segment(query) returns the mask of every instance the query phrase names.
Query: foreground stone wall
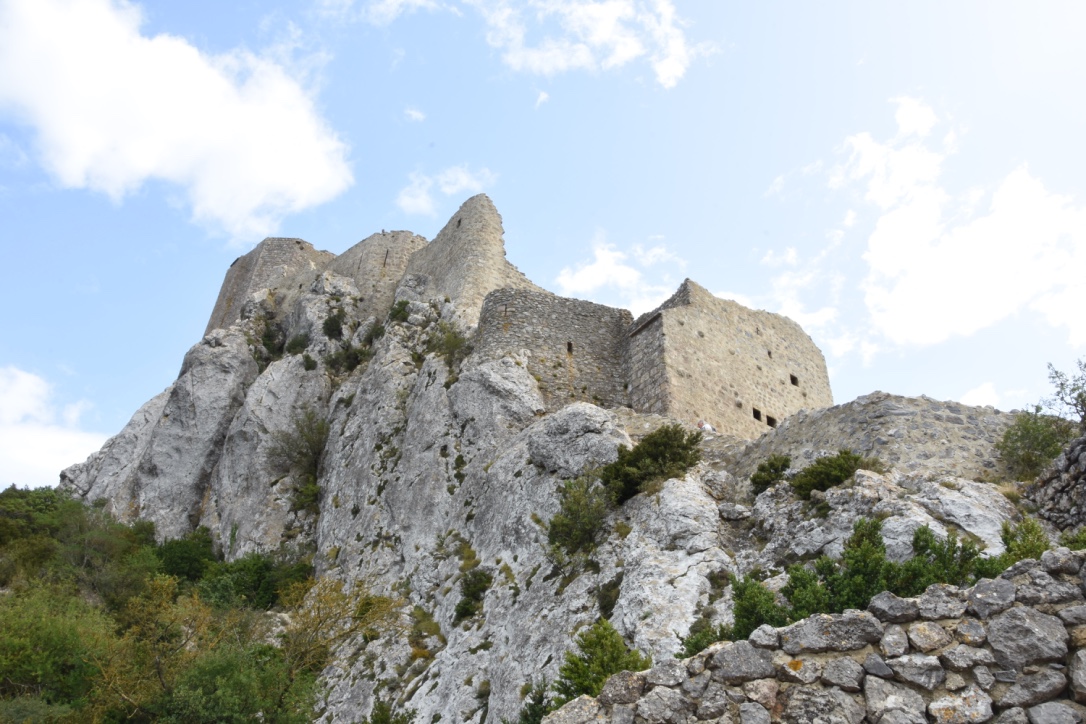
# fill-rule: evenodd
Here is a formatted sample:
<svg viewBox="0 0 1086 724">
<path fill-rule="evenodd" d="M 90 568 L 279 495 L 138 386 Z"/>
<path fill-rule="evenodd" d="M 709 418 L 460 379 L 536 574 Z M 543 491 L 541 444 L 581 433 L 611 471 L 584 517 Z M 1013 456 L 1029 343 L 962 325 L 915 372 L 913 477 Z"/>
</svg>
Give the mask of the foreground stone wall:
<svg viewBox="0 0 1086 724">
<path fill-rule="evenodd" d="M 225 328 L 240 319 L 242 309 L 252 293 L 263 288 L 275 288 L 287 280 L 307 270 L 317 271 L 327 265 L 335 256 L 329 252 L 317 250 L 303 239 L 268 237 L 248 253 L 236 259 L 227 272 L 205 332 L 205 336 L 215 329 Z"/>
<path fill-rule="evenodd" d="M 717 430 L 749 439 L 758 437 L 801 409 L 819 409 L 833 404 L 824 358 L 809 336 L 792 320 L 777 314 L 747 308 L 732 301 L 720 299 L 690 280 L 686 280 L 674 296 L 654 311 L 640 317 L 631 328 L 630 360 L 631 404 L 635 409 L 666 414 L 692 424 L 700 419 L 711 423 Z M 661 373 L 658 369 L 661 358 L 666 369 Z"/>
<path fill-rule="evenodd" d="M 628 311 L 532 290 L 500 289 L 487 295 L 481 312 L 475 344 L 479 359 L 498 359 L 510 351 L 529 350 L 528 370 L 536 379 L 550 411 L 580 399 L 607 407 L 626 405 L 624 355 L 625 332 L 633 318 Z"/>
<path fill-rule="evenodd" d="M 1051 522 L 1062 530 L 1080 527 L 1086 522 L 1086 435 L 1071 441 L 1063 452 L 1041 476 L 1025 490 L 1025 494 L 1037 507 L 1037 515 Z"/>
<path fill-rule="evenodd" d="M 874 724 L 997 722 L 1007 724 L 1082 722 L 1086 699 L 1086 605 L 1083 594 L 1083 554 L 1062 548 L 1046 552 L 1040 561 L 1021 561 L 993 581 L 985 579 L 970 589 L 935 584 L 918 598 L 902 599 L 885 592 L 875 597 L 866 611 L 816 615 L 783 628 L 761 627 L 745 641 L 718 643 L 690 659 L 661 661 L 648 672 L 615 674 L 605 685 L 598 698 L 581 697 L 544 719 L 545 724 L 584 724 L 606 720 L 626 724 L 691 724 L 702 721 L 756 724 L 772 722 Z"/>
</svg>

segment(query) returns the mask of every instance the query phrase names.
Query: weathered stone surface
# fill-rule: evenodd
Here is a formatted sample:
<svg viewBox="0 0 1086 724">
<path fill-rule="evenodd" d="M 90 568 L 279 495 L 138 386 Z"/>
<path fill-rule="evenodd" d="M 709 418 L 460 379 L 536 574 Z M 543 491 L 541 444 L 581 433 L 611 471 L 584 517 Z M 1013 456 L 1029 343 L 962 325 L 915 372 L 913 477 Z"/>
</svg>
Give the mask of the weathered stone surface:
<svg viewBox="0 0 1086 724">
<path fill-rule="evenodd" d="M 638 701 L 636 709 L 637 716 L 652 724 L 661 724 L 665 722 L 676 724 L 685 720 L 685 715 L 694 708 L 691 704 L 680 692 L 664 687 L 659 687 L 653 689 Z"/>
<path fill-rule="evenodd" d="M 960 672 L 970 669 L 978 665 L 990 665 L 995 664 L 995 659 L 991 651 L 987 649 L 971 647 L 964 644 L 960 644 L 941 653 L 939 659 L 946 668 Z"/>
<path fill-rule="evenodd" d="M 778 694 L 780 686 L 778 681 L 774 679 L 760 679 L 743 684 L 742 689 L 743 693 L 752 701 L 760 704 L 768 710 L 775 709 Z"/>
<path fill-rule="evenodd" d="M 771 720 L 768 711 L 760 705 L 752 702 L 740 704 L 739 709 L 740 724 L 770 724 Z"/>
<path fill-rule="evenodd" d="M 961 617 L 966 608 L 966 603 L 961 600 L 960 590 L 955 586 L 944 584 L 932 584 L 917 600 L 921 619 L 930 620 L 935 620 Z"/>
<path fill-rule="evenodd" d="M 622 671 L 611 676 L 605 683 L 598 698 L 600 703 L 605 706 L 612 706 L 616 704 L 635 704 L 640 697 L 646 682 L 644 674 L 640 672 Z"/>
<path fill-rule="evenodd" d="M 881 621 L 885 623 L 906 623 L 916 620 L 919 616 L 919 607 L 916 600 L 901 598 L 889 592 L 881 592 L 872 598 L 868 606 L 867 610 L 872 613 Z"/>
<path fill-rule="evenodd" d="M 966 686 L 966 682 L 963 676 L 955 672 L 949 672 L 946 677 L 944 684 L 944 686 L 948 691 L 955 692 L 965 687 Z"/>
<path fill-rule="evenodd" d="M 985 691 L 989 691 L 995 683 L 995 678 L 987 666 L 976 666 L 972 671 L 974 679 L 979 686 Z"/>
<path fill-rule="evenodd" d="M 1086 650 L 1080 650 L 1075 652 L 1071 658 L 1069 670 L 1070 678 L 1070 689 L 1075 700 L 1081 703 L 1086 703 Z"/>
<path fill-rule="evenodd" d="M 1029 724 L 1029 719 L 1025 710 L 1021 708 L 1012 708 L 1003 712 L 994 720 L 994 724 Z"/>
<path fill-rule="evenodd" d="M 863 667 L 853 659 L 848 657 L 841 657 L 827 662 L 823 670 L 821 679 L 822 683 L 828 686 L 836 686 L 847 692 L 857 692 L 861 690 L 865 674 Z"/>
<path fill-rule="evenodd" d="M 1069 626 L 1077 626 L 1086 624 L 1086 605 L 1079 605 L 1077 606 L 1070 606 L 1059 610 L 1057 614 L 1064 623 Z"/>
<path fill-rule="evenodd" d="M 1057 547 L 1043 553 L 1040 560 L 1041 564 L 1048 573 L 1055 574 L 1077 574 L 1083 564 L 1082 558 L 1067 547 Z"/>
<path fill-rule="evenodd" d="M 864 691 L 867 715 L 870 721 L 877 723 L 887 721 L 886 717 L 891 714 L 895 714 L 894 720 L 902 722 L 911 722 L 917 724 L 927 724 L 925 701 L 921 695 L 909 688 L 880 678 L 869 676 L 864 681 Z"/>
<path fill-rule="evenodd" d="M 897 680 L 923 687 L 930 691 L 943 683 L 946 674 L 937 657 L 919 654 L 911 654 L 886 661 Z"/>
<path fill-rule="evenodd" d="M 928 706 L 928 712 L 934 721 L 940 724 L 970 724 L 976 722 L 988 722 L 993 715 L 991 698 L 982 690 L 975 686 L 969 686 L 958 692 L 948 696 L 937 698 Z"/>
<path fill-rule="evenodd" d="M 812 684 L 820 679 L 822 671 L 821 665 L 816 660 L 800 657 L 784 662 L 777 670 L 777 676 L 780 681 L 804 684 Z"/>
<path fill-rule="evenodd" d="M 847 611 L 843 614 L 818 614 L 779 630 L 782 650 L 789 654 L 816 653 L 827 651 L 849 651 L 862 648 L 868 644 L 877 642 L 881 639 L 883 631 L 882 624 L 869 612 Z"/>
<path fill-rule="evenodd" d="M 779 634 L 775 627 L 764 624 L 753 631 L 747 639 L 753 645 L 762 648 L 778 648 L 780 639 Z"/>
<path fill-rule="evenodd" d="M 780 720 L 788 724 L 809 724 L 816 722 L 827 724 L 858 724 L 864 719 L 864 710 L 848 694 L 836 689 L 825 689 L 803 686 L 793 686 L 782 693 L 783 705 Z"/>
<path fill-rule="evenodd" d="M 994 580 L 988 579 L 981 579 L 970 591 L 968 598 L 968 609 L 970 613 L 982 619 L 986 619 L 1007 609 L 1015 602 L 1015 586 L 1011 581 L 1000 578 Z"/>
<path fill-rule="evenodd" d="M 696 717 L 700 720 L 706 720 L 715 719 L 724 715 L 729 710 L 730 699 L 726 690 L 722 685 L 716 682 L 710 682 L 702 696 L 696 712 Z"/>
<path fill-rule="evenodd" d="M 692 699 L 698 699 L 702 697 L 707 687 L 711 680 L 711 671 L 705 670 L 690 678 L 684 680 L 681 685 L 682 692 L 688 697 Z"/>
<path fill-rule="evenodd" d="M 1067 631 L 1060 620 L 1027 607 L 1015 607 L 999 615 L 989 623 L 988 638 L 996 659 L 1000 665 L 1020 671 L 1026 666 L 1060 659 L 1067 654 Z"/>
<path fill-rule="evenodd" d="M 602 720 L 600 705 L 596 699 L 586 696 L 580 696 L 543 718 L 542 724 L 585 724 Z"/>
<path fill-rule="evenodd" d="M 889 624 L 884 629 L 884 633 L 879 645 L 879 649 L 884 657 L 894 657 L 903 655 L 909 651 L 909 643 L 908 636 L 903 627 L 895 624 Z"/>
<path fill-rule="evenodd" d="M 894 672 L 890 669 L 879 655 L 871 652 L 864 660 L 863 667 L 867 674 L 883 678 L 893 678 Z"/>
<path fill-rule="evenodd" d="M 976 647 L 984 644 L 987 639 L 987 629 L 982 623 L 974 619 L 967 618 L 962 620 L 954 629 L 955 638 L 960 642 L 967 645 Z"/>
<path fill-rule="evenodd" d="M 1082 716 L 1069 706 L 1058 702 L 1048 702 L 1031 708 L 1027 711 L 1030 724 L 1080 724 L 1083 720 Z"/>
<path fill-rule="evenodd" d="M 938 624 L 926 621 L 911 624 L 908 630 L 908 638 L 913 647 L 924 653 L 926 653 L 949 646 L 953 640 L 943 627 Z"/>
<path fill-rule="evenodd" d="M 1083 601 L 1083 594 L 1079 585 L 1058 579 L 1045 570 L 1033 570 L 1028 573 L 1029 582 L 1018 585 L 1016 589 L 1016 601 L 1027 605 L 1050 604 L 1057 604 Z"/>
<path fill-rule="evenodd" d="M 713 656 L 710 667 L 713 671 L 713 679 L 727 684 L 737 684 L 758 679 L 773 677 L 776 673 L 771 654 L 766 650 L 756 648 L 746 641 L 739 641 L 723 648 Z"/>
<path fill-rule="evenodd" d="M 1018 707 L 1027 707 L 1044 702 L 1053 698 L 1062 692 L 1066 686 L 1066 678 L 1062 672 L 1046 669 L 1034 674 L 1021 675 L 1015 684 L 997 698 L 997 703 L 1001 708 Z"/>
<path fill-rule="evenodd" d="M 649 685 L 674 687 L 683 682 L 687 677 L 686 666 L 678 659 L 669 659 L 658 664 L 644 673 L 644 682 Z"/>
</svg>

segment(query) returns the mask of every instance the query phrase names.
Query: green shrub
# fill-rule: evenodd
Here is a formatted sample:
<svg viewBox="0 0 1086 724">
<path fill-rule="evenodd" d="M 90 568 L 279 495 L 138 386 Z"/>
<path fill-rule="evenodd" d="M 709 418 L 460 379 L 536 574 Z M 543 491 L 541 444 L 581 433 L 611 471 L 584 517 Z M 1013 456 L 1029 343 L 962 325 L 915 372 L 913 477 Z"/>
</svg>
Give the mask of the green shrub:
<svg viewBox="0 0 1086 724">
<path fill-rule="evenodd" d="M 782 626 L 788 623 L 787 611 L 776 603 L 774 594 L 752 577 L 746 576 L 733 582 L 733 615 L 734 619 L 732 634 L 736 641 L 745 639 L 761 625 Z"/>
<path fill-rule="evenodd" d="M 181 538 L 164 541 L 155 552 L 162 563 L 162 570 L 165 574 L 192 581 L 197 581 L 203 577 L 208 565 L 216 561 L 216 557 L 210 532 L 205 526 L 201 526 Z"/>
<path fill-rule="evenodd" d="M 784 480 L 787 471 L 791 464 L 791 457 L 784 455 L 772 455 L 766 460 L 759 464 L 756 471 L 750 478 L 753 494 L 757 496 L 773 485 Z"/>
<path fill-rule="evenodd" d="M 389 322 L 405 322 L 409 319 L 410 313 L 408 308 L 409 306 L 409 301 L 405 300 L 397 301 L 390 311 L 388 317 Z"/>
<path fill-rule="evenodd" d="M 610 619 L 612 615 L 618 599 L 621 593 L 621 586 L 625 575 L 620 571 L 614 578 L 599 587 L 596 595 L 601 617 L 605 619 Z"/>
<path fill-rule="evenodd" d="M 734 636 L 734 627 L 721 624 L 714 627 L 708 618 L 700 617 L 691 627 L 687 637 L 680 637 L 682 652 L 675 654 L 676 658 L 688 658 L 699 653 L 714 643 L 721 641 L 732 640 Z"/>
<path fill-rule="evenodd" d="M 1060 545 L 1075 551 L 1086 549 L 1086 527 L 1082 527 L 1073 532 L 1065 532 L 1060 535 Z"/>
<path fill-rule="evenodd" d="M 522 691 L 525 701 L 517 717 L 516 724 L 540 724 L 545 716 L 556 708 L 551 699 L 550 686 L 545 678 L 538 682 L 530 681 Z M 502 724 L 512 724 L 503 718 Z"/>
<path fill-rule="evenodd" d="M 569 555 L 580 553 L 589 553 L 595 549 L 604 531 L 604 522 L 611 508 L 611 499 L 609 491 L 590 476 L 583 475 L 572 480 L 564 482 L 559 490 L 560 510 L 551 520 L 548 525 L 548 542 L 553 546 L 559 546 Z"/>
<path fill-rule="evenodd" d="M 1012 476 L 1019 480 L 1031 480 L 1041 474 L 1046 466 L 1058 455 L 1075 434 L 1074 423 L 1059 417 L 1042 413 L 1042 407 L 1038 405 L 1031 411 L 1019 412 L 996 445 L 996 449 Z"/>
<path fill-rule="evenodd" d="M 324 357 L 325 364 L 337 374 L 353 372 L 358 366 L 372 358 L 373 352 L 370 347 L 358 347 L 345 343 L 340 349 Z"/>
<path fill-rule="evenodd" d="M 287 560 L 277 561 L 267 554 L 253 552 L 231 562 L 217 562 L 210 565 L 198 588 L 202 599 L 219 608 L 244 607 L 262 610 L 268 610 L 280 603 L 280 593 L 293 584 L 303 582 L 312 576 L 313 568 L 308 562 Z"/>
<path fill-rule="evenodd" d="M 368 331 L 363 342 L 368 346 L 372 346 L 374 342 L 383 336 L 385 332 L 385 327 L 380 324 L 374 324 Z"/>
<path fill-rule="evenodd" d="M 460 581 L 461 597 L 455 608 L 454 625 L 483 611 L 483 599 L 493 580 L 491 574 L 481 568 L 474 568 L 463 575 Z"/>
<path fill-rule="evenodd" d="M 391 704 L 381 698 L 377 697 L 374 702 L 369 717 L 363 719 L 361 724 L 413 724 L 417 712 L 413 709 L 406 709 L 394 714 Z"/>
<path fill-rule="evenodd" d="M 555 705 L 559 706 L 581 695 L 598 696 L 603 685 L 610 676 L 621 671 L 641 671 L 651 667 L 651 660 L 637 651 L 631 651 L 621 636 L 607 620 L 601 620 L 577 636 L 576 643 L 577 653 L 567 651 L 553 688 L 557 695 Z"/>
<path fill-rule="evenodd" d="M 427 348 L 428 353 L 434 353 L 443 358 L 449 370 L 454 371 L 465 358 L 470 354 L 471 350 L 466 337 L 452 324 L 443 321 L 438 324 L 437 328 L 428 339 Z"/>
<path fill-rule="evenodd" d="M 345 315 L 343 309 L 338 309 L 327 317 L 326 317 L 322 325 L 322 330 L 325 336 L 331 340 L 337 340 L 343 338 L 343 323 L 345 319 Z"/>
<path fill-rule="evenodd" d="M 1005 546 L 1009 565 L 1024 559 L 1040 559 L 1043 553 L 1050 549 L 1051 544 L 1040 523 L 1034 518 L 1026 516 L 1019 524 L 1012 526 L 1005 520 L 1002 525 L 1001 538 Z"/>
<path fill-rule="evenodd" d="M 285 341 L 283 331 L 271 323 L 266 322 L 261 341 L 263 346 L 273 359 L 279 358 L 283 352 Z"/>
<path fill-rule="evenodd" d="M 316 360 L 311 357 L 308 353 L 303 353 L 303 367 L 305 371 L 312 371 L 317 368 L 317 364 Z"/>
<path fill-rule="evenodd" d="M 329 422 L 322 418 L 311 407 L 305 407 L 292 418 L 290 429 L 274 433 L 267 453 L 270 464 L 281 472 L 290 472 L 294 477 L 294 485 L 292 489 L 292 510 L 307 510 L 314 513 L 318 512 L 319 487 L 317 483 L 321 459 L 330 430 Z"/>
<path fill-rule="evenodd" d="M 304 351 L 309 345 L 310 339 L 308 334 L 299 334 L 292 337 L 286 344 L 285 351 L 289 354 L 295 355 Z"/>
<path fill-rule="evenodd" d="M 618 451 L 618 460 L 600 469 L 599 478 L 611 493 L 617 503 L 623 503 L 655 483 L 682 475 L 691 467 L 699 463 L 701 454 L 698 445 L 701 440 L 701 431 L 687 432 L 678 424 L 665 425 L 647 435 L 632 449 L 620 445 Z"/>
<path fill-rule="evenodd" d="M 841 484 L 852 477 L 858 469 L 864 469 L 882 473 L 885 469 L 877 458 L 865 458 L 843 448 L 836 455 L 819 458 L 796 474 L 789 481 L 796 493 L 803 499 L 808 499 L 814 490 L 824 491 Z"/>
</svg>

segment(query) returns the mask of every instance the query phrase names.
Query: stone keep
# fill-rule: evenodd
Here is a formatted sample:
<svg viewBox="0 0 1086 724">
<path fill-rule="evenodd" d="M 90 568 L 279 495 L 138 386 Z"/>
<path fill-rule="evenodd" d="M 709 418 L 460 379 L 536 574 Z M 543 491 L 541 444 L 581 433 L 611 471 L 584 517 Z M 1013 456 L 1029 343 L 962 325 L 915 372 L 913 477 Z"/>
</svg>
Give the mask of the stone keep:
<svg viewBox="0 0 1086 724">
<path fill-rule="evenodd" d="M 229 268 L 207 331 L 237 322 L 246 299 L 263 288 L 286 298 L 308 287 L 313 278 L 326 271 L 353 279 L 362 296 L 360 311 L 380 321 L 393 303 L 398 287 L 412 288 L 414 296 L 455 304 L 457 321 L 469 331 L 474 328 L 475 362 L 527 352 L 528 368 L 537 381 L 548 411 L 578 401 L 665 415 L 691 425 L 702 419 L 721 431 L 748 439 L 757 437 L 799 410 L 824 408 L 833 404 L 824 358 L 809 336 L 793 320 L 718 298 L 688 279 L 667 302 L 634 320 L 629 311 L 557 296 L 535 285 L 506 260 L 501 217 L 485 194 L 467 200 L 432 242 L 406 231 L 376 233 L 337 257 L 298 239 L 267 238 Z"/>
</svg>

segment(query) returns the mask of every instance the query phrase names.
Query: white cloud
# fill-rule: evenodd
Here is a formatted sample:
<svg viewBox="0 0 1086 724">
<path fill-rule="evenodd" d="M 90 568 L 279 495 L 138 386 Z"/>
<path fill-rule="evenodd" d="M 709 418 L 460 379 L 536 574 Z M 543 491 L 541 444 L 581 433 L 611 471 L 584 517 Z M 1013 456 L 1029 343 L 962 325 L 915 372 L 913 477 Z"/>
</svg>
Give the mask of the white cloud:
<svg viewBox="0 0 1086 724">
<path fill-rule="evenodd" d="M 473 172 L 466 164 L 445 169 L 432 176 L 417 172 L 410 173 L 408 185 L 401 190 L 396 201 L 397 206 L 406 213 L 420 215 L 434 215 L 436 211 L 436 203 L 431 192 L 435 186 L 442 194 L 449 196 L 466 193 L 475 194 L 496 182 L 497 174 L 484 167 Z"/>
<path fill-rule="evenodd" d="M 996 406 L 1000 400 L 1000 396 L 997 392 L 992 382 L 984 382 L 978 386 L 962 394 L 959 400 L 962 404 L 973 406 Z"/>
<path fill-rule="evenodd" d="M 195 221 L 220 227 L 235 238 L 250 241 L 272 232 L 285 215 L 315 206 L 336 196 L 354 182 L 346 158 L 348 149 L 320 116 L 309 93 L 278 61 L 242 50 L 216 55 L 205 54 L 182 38 L 162 34 L 151 37 L 141 34 L 141 9 L 123 0 L 11 0 L 0 4 L 0 105 L 36 130 L 39 161 L 62 186 L 100 191 L 119 201 L 152 178 L 181 186 Z"/>
<path fill-rule="evenodd" d="M 60 470 L 83 460 L 105 442 L 106 436 L 79 430 L 79 416 L 88 408 L 88 403 L 81 401 L 58 410 L 51 386 L 43 378 L 11 366 L 0 368 L 0 487 L 13 483 L 23 486 L 37 487 L 56 485 Z"/>
<path fill-rule="evenodd" d="M 426 115 L 421 111 L 411 107 L 407 107 L 404 112 L 405 117 L 408 121 L 415 122 L 421 122 L 426 119 Z"/>
<path fill-rule="evenodd" d="M 353 0 L 318 0 L 316 4 L 319 14 L 338 20 L 360 20 L 379 26 L 387 26 L 402 15 L 411 13 L 421 9 L 432 10 L 442 6 L 433 0 L 372 0 L 360 4 Z"/>
<path fill-rule="evenodd" d="M 535 109 L 537 109 L 543 104 L 548 101 L 550 97 L 548 93 L 544 91 L 539 91 L 535 104 Z"/>
<path fill-rule="evenodd" d="M 656 307 L 670 296 L 678 285 L 670 285 L 670 278 L 663 274 L 657 282 L 648 280 L 643 270 L 665 263 L 670 263 L 680 267 L 686 264 L 663 246 L 654 247 L 646 251 L 639 246 L 633 247 L 632 254 L 635 261 L 642 269 L 629 264 L 630 255 L 607 242 L 605 233 L 601 231 L 594 236 L 592 243 L 592 259 L 561 270 L 555 281 L 560 293 L 564 295 L 593 298 L 602 297 L 606 303 L 619 304 L 629 309 L 635 316 Z"/>
<path fill-rule="evenodd" d="M 750 297 L 740 293 L 728 291 L 719 291 L 714 292 L 714 296 L 724 299 L 731 300 L 751 309 L 757 309 L 758 307 L 756 302 Z"/>
<path fill-rule="evenodd" d="M 905 97 L 890 99 L 898 105 L 895 118 L 901 136 L 915 135 L 922 137 L 927 136 L 938 121 L 938 118 L 932 108 L 920 99 Z"/>
<path fill-rule="evenodd" d="M 463 0 L 479 11 L 488 26 L 487 43 L 502 52 L 502 59 L 513 70 L 545 75 L 552 75 L 573 70 L 609 70 L 625 66 L 638 59 L 647 59 L 659 84 L 666 88 L 674 87 L 683 76 L 694 59 L 712 51 L 708 45 L 690 45 L 683 30 L 683 23 L 670 0 Z M 533 30 L 543 36 L 533 43 L 529 38 Z"/>
<path fill-rule="evenodd" d="M 843 227 L 850 228 L 856 223 L 857 216 L 854 210 L 848 210 L 842 223 Z"/>
<path fill-rule="evenodd" d="M 797 263 L 798 257 L 797 250 L 793 247 L 788 247 L 783 252 L 779 253 L 771 249 L 761 258 L 760 263 L 771 267 L 778 267 L 784 265 L 793 266 Z"/>
<path fill-rule="evenodd" d="M 1029 309 L 1039 313 L 1049 324 L 1066 328 L 1071 345 L 1086 345 L 1086 319 L 1075 312 L 1086 305 L 1086 279 L 1077 271 L 1086 268 L 1086 206 L 1051 192 L 1023 165 L 1012 171 L 990 191 L 972 188 L 956 196 L 941 186 L 941 170 L 947 154 L 929 149 L 914 137 L 931 131 L 934 116 L 915 109 L 927 106 L 917 103 L 903 117 L 899 100 L 898 137 L 882 144 L 865 133 L 850 138 L 846 145 L 852 150 L 848 163 L 838 169 L 831 183 L 860 183 L 866 188 L 866 198 L 881 211 L 863 257 L 870 269 L 862 285 L 874 329 L 898 345 L 933 345 L 955 336 L 969 335 Z"/>
</svg>

